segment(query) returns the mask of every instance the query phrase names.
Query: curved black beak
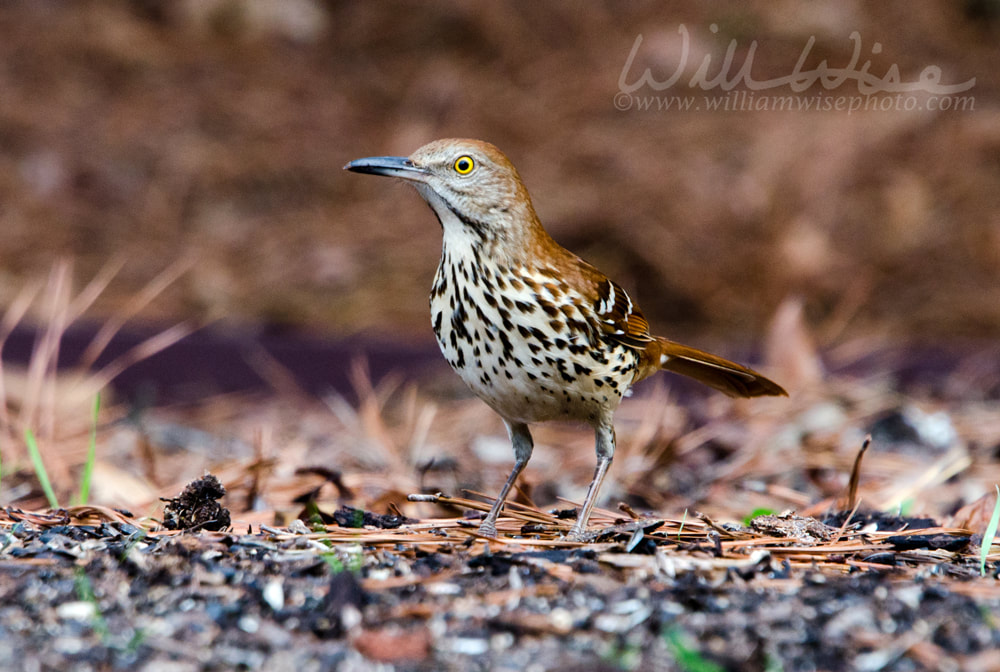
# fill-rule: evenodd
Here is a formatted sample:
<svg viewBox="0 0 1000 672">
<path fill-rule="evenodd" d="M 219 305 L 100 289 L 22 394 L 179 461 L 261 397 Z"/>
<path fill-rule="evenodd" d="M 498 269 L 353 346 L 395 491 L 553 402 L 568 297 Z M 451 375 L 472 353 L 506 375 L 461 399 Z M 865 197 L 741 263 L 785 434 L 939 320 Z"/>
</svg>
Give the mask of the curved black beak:
<svg viewBox="0 0 1000 672">
<path fill-rule="evenodd" d="M 354 172 L 394 177 L 411 180 L 420 181 L 429 173 L 424 169 L 416 166 L 406 157 L 384 156 L 382 157 L 368 157 L 351 161 L 345 165 L 344 169 Z"/>
</svg>

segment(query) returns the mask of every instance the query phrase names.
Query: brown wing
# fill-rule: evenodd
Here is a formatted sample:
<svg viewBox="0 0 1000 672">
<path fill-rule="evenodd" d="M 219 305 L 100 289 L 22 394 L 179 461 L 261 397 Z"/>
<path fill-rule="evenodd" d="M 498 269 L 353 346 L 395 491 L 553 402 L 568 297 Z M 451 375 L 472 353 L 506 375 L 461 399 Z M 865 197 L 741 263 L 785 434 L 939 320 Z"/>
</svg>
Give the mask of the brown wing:
<svg viewBox="0 0 1000 672">
<path fill-rule="evenodd" d="M 579 306 L 593 327 L 595 335 L 640 350 L 644 349 L 653 339 L 649 332 L 648 322 L 624 289 L 593 266 L 552 241 L 546 254 L 559 260 L 555 267 L 562 282 L 570 287 L 580 302 Z"/>
<path fill-rule="evenodd" d="M 595 313 L 600 323 L 602 331 L 610 339 L 631 347 L 642 349 L 652 340 L 649 331 L 649 325 L 639 309 L 633 303 L 625 290 L 610 279 L 605 278 L 597 284 L 597 296 L 594 306 Z"/>
<path fill-rule="evenodd" d="M 565 261 L 559 269 L 559 275 L 583 304 L 589 304 L 593 312 L 592 322 L 603 337 L 640 351 L 641 355 L 635 380 L 640 380 L 659 370 L 669 370 L 692 378 L 734 397 L 751 397 L 769 395 L 788 395 L 782 387 L 753 370 L 715 355 L 649 334 L 648 322 L 623 288 L 589 264 L 556 246 L 553 254 L 563 253 Z"/>
</svg>

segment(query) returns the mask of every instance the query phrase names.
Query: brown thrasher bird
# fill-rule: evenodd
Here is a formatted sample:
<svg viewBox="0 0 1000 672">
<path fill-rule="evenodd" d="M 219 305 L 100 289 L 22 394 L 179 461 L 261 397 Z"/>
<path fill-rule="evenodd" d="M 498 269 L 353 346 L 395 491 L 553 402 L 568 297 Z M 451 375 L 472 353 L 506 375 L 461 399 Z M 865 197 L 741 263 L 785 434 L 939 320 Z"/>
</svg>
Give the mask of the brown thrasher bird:
<svg viewBox="0 0 1000 672">
<path fill-rule="evenodd" d="M 445 358 L 467 385 L 504 419 L 515 452 L 515 466 L 480 528 L 480 533 L 495 538 L 497 519 L 506 497 L 533 452 L 528 423 L 561 419 L 587 422 L 595 429 L 597 469 L 569 537 L 581 539 L 615 451 L 614 413 L 631 385 L 662 369 L 686 375 L 736 398 L 787 394 L 781 386 L 749 368 L 649 333 L 648 323 L 623 288 L 588 263 L 556 243 L 543 228 L 516 169 L 501 151 L 484 141 L 447 139 L 429 143 L 408 157 L 375 157 L 353 160 L 344 167 L 350 171 L 401 178 L 412 183 L 436 215 L 443 229 L 443 248 L 430 296 L 433 329 Z"/>
</svg>

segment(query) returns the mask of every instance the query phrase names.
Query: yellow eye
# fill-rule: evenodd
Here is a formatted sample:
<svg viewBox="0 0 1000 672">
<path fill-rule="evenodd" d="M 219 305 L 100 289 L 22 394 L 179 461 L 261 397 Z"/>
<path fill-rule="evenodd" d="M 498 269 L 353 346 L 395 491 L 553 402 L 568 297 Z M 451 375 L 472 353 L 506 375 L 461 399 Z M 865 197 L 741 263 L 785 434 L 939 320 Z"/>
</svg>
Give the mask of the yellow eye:
<svg viewBox="0 0 1000 672">
<path fill-rule="evenodd" d="M 466 154 L 458 158 L 453 165 L 454 170 L 461 175 L 467 175 L 473 171 L 475 164 L 472 158 Z"/>
</svg>

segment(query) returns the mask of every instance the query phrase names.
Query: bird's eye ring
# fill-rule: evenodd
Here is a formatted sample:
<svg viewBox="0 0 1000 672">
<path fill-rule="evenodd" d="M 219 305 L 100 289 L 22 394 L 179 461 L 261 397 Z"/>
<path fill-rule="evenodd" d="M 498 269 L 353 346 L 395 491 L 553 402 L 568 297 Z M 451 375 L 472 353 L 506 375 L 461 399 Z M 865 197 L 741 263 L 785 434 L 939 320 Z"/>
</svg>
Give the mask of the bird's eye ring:
<svg viewBox="0 0 1000 672">
<path fill-rule="evenodd" d="M 467 175 L 472 172 L 475 167 L 475 164 L 471 156 L 463 155 L 456 159 L 453 165 L 454 171 L 461 175 Z"/>
</svg>

